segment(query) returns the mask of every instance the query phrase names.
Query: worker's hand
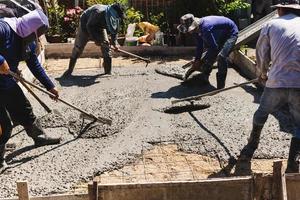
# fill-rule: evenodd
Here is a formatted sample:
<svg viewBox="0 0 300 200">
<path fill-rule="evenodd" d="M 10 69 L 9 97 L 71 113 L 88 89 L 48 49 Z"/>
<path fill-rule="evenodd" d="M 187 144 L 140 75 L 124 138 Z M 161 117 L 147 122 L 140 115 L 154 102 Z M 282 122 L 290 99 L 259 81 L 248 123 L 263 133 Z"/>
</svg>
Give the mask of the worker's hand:
<svg viewBox="0 0 300 200">
<path fill-rule="evenodd" d="M 52 96 L 49 97 L 53 99 L 53 100 L 57 100 L 59 96 L 59 95 L 58 91 L 54 88 L 53 88 L 48 91 L 54 95 Z"/>
<path fill-rule="evenodd" d="M 0 74 L 8 75 L 10 70 L 10 69 L 8 64 L 5 60 L 2 65 L 0 67 Z"/>
<path fill-rule="evenodd" d="M 258 78 L 258 82 L 264 86 L 265 86 L 268 79 L 268 76 L 265 74 L 261 74 Z"/>
<path fill-rule="evenodd" d="M 118 50 L 119 52 L 119 49 L 120 45 L 112 45 L 112 49 L 117 52 Z"/>
</svg>

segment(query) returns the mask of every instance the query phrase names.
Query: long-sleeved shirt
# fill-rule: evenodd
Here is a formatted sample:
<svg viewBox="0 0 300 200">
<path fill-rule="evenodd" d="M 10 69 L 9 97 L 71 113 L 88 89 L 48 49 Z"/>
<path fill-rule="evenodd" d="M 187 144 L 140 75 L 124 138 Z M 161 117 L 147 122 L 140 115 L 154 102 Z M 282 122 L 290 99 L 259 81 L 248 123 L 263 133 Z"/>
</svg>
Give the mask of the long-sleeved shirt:
<svg viewBox="0 0 300 200">
<path fill-rule="evenodd" d="M 209 62 L 213 62 L 213 59 L 220 49 L 220 44 L 224 43 L 224 42 L 232 36 L 237 36 L 238 34 L 238 29 L 234 22 L 228 18 L 221 16 L 209 16 L 201 18 L 200 26 L 199 24 L 200 31 L 196 36 L 197 40 L 196 59 L 200 59 L 202 55 L 204 47 L 208 48 L 207 49 L 207 53 L 205 57 L 205 60 Z"/>
<path fill-rule="evenodd" d="M 288 14 L 272 20 L 265 25 L 261 31 L 259 39 L 257 43 L 256 50 L 257 67 L 263 75 L 268 73 L 268 79 L 266 83 L 266 87 L 273 88 L 300 88 L 300 17 L 293 14 Z M 270 66 L 270 62 L 272 62 L 271 68 Z"/>
<path fill-rule="evenodd" d="M 8 64 L 11 71 L 16 72 L 18 68 L 19 62 L 22 61 L 22 38 L 17 35 L 10 27 L 6 22 L 0 19 L 0 64 L 1 66 L 5 60 Z M 35 47 L 36 47 L 35 43 L 31 43 L 30 48 L 29 57 L 25 61 L 30 70 L 35 77 L 44 85 L 47 90 L 54 88 L 54 85 L 45 72 L 43 68 L 38 60 L 37 56 L 35 53 Z M 0 75 L 0 89 L 9 89 L 17 84 L 13 77 L 9 75 Z"/>
<path fill-rule="evenodd" d="M 107 5 L 95 4 L 97 5 L 92 6 L 83 12 L 83 13 L 80 20 L 82 30 L 88 33 L 92 41 L 99 42 L 99 43 L 103 42 L 103 31 L 107 31 L 106 17 L 105 19 Z M 113 44 L 116 44 L 117 36 L 117 34 L 109 34 L 111 35 L 111 39 Z"/>
</svg>

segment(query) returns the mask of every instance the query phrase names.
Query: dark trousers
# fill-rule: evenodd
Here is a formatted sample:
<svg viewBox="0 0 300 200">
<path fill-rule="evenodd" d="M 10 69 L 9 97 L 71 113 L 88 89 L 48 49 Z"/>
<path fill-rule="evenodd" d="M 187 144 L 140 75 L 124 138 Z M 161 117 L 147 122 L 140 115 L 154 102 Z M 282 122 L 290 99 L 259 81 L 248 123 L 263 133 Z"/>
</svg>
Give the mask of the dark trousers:
<svg viewBox="0 0 300 200">
<path fill-rule="evenodd" d="M 0 145 L 6 144 L 9 139 L 11 135 L 12 128 L 12 124 L 11 121 L 12 121 L 21 125 L 25 127 L 28 126 L 32 125 L 36 118 L 34 114 L 33 113 L 32 107 L 30 103 L 19 86 L 17 84 L 13 87 L 8 89 L 2 90 L 0 90 L 0 124 L 2 129 L 2 133 L 0 137 Z"/>
<path fill-rule="evenodd" d="M 204 68 L 204 73 L 208 75 L 210 75 L 212 68 L 213 63 L 217 60 L 218 69 L 218 73 L 223 76 L 226 77 L 227 73 L 228 63 L 228 59 L 229 55 L 233 49 L 237 40 L 238 36 L 232 36 L 226 40 L 223 44 L 224 45 L 220 45 L 221 47 L 220 51 L 216 53 L 213 57 L 209 58 L 205 58 L 206 56 L 203 58 L 205 59 L 209 60 L 208 61 L 203 68 Z"/>
</svg>

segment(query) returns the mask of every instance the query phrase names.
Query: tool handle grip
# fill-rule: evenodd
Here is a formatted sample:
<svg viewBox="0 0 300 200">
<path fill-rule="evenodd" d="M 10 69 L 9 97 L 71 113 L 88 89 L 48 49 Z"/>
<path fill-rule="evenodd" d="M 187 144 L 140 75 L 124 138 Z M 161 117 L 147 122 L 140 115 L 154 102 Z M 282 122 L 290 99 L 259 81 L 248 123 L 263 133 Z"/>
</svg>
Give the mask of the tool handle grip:
<svg viewBox="0 0 300 200">
<path fill-rule="evenodd" d="M 48 113 L 50 113 L 53 111 L 37 96 L 31 89 L 24 81 L 20 80 L 20 82 L 27 90 L 40 104 Z"/>
<path fill-rule="evenodd" d="M 211 96 L 219 93 L 225 91 L 233 89 L 239 87 L 252 83 L 258 82 L 258 78 L 251 80 L 237 85 L 221 89 L 217 90 L 214 90 L 214 91 L 199 95 L 185 98 L 171 101 L 172 105 L 173 104 L 185 101 L 198 100 L 202 98 L 203 97 L 207 96 Z"/>
</svg>

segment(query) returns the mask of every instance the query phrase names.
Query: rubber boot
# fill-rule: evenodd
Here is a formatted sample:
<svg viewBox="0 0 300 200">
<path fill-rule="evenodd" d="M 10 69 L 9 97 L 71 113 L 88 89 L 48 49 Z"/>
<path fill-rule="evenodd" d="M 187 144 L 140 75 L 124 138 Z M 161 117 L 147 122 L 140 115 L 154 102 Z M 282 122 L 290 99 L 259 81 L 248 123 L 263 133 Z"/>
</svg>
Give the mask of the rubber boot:
<svg viewBox="0 0 300 200">
<path fill-rule="evenodd" d="M 5 156 L 5 145 L 0 145 L 0 170 L 1 170 L 7 167 L 7 165 L 5 161 L 4 154 Z"/>
<path fill-rule="evenodd" d="M 236 164 L 235 169 L 235 175 L 239 176 L 250 175 L 252 174 L 251 164 L 251 160 L 253 156 L 255 151 L 258 147 L 259 142 L 262 128 L 264 128 L 261 126 L 253 125 L 253 128 L 251 132 L 250 137 L 247 144 L 242 150 Z"/>
<path fill-rule="evenodd" d="M 217 89 L 223 89 L 225 86 L 226 79 L 226 75 L 220 74 L 221 73 L 216 73 L 217 87 Z"/>
<path fill-rule="evenodd" d="M 104 58 L 103 66 L 104 68 L 104 73 L 110 75 L 111 74 L 112 64 L 112 58 L 108 57 L 106 58 Z"/>
<path fill-rule="evenodd" d="M 33 124 L 30 126 L 25 127 L 25 130 L 28 135 L 34 140 L 35 146 L 41 146 L 48 145 L 59 144 L 61 140 L 61 138 L 59 137 L 51 137 L 46 135 L 37 119 L 35 120 Z"/>
<path fill-rule="evenodd" d="M 286 173 L 299 173 L 299 169 L 300 153 L 300 139 L 298 138 L 293 137 L 291 141 L 290 147 L 288 160 L 287 165 Z"/>
<path fill-rule="evenodd" d="M 72 73 L 74 69 L 77 59 L 78 58 L 70 58 L 69 65 L 68 69 L 66 70 L 62 76 L 65 77 L 71 76 Z"/>
</svg>

